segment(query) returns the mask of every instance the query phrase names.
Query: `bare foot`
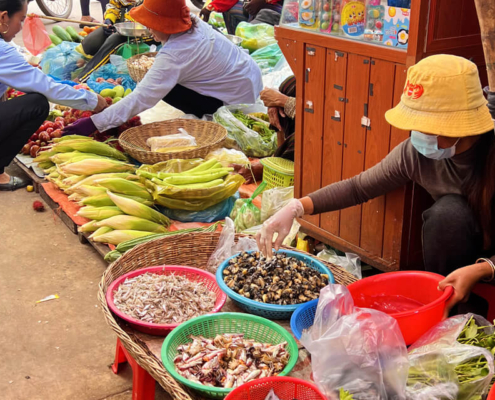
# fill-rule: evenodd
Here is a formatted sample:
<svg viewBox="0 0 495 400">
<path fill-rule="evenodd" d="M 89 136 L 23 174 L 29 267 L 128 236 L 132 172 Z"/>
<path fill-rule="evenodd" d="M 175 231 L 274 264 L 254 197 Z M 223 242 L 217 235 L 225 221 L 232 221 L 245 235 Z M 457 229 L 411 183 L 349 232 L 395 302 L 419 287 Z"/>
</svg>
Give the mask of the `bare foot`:
<svg viewBox="0 0 495 400">
<path fill-rule="evenodd" d="M 6 184 L 10 182 L 10 176 L 6 173 L 2 173 L 4 174 L 0 174 L 0 184 Z"/>
</svg>

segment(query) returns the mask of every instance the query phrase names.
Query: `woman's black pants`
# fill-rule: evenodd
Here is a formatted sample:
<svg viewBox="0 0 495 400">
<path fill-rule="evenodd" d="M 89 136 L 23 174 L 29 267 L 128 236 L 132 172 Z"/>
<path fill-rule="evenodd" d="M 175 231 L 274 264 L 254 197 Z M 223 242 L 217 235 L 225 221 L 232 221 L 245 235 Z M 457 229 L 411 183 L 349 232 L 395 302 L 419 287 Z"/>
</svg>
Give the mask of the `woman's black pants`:
<svg viewBox="0 0 495 400">
<path fill-rule="evenodd" d="M 16 156 L 29 139 L 45 121 L 49 113 L 49 104 L 46 98 L 42 94 L 32 93 L 3 102 L 0 102 L 0 175 L 4 170 Z"/>
<path fill-rule="evenodd" d="M 483 236 L 477 219 L 473 211 L 464 197 L 460 195 L 446 195 L 437 200 L 434 205 L 423 213 L 423 255 L 426 270 L 446 276 L 456 269 L 473 264 L 478 258 L 483 257 Z M 458 305 L 458 313 L 473 312 L 486 315 L 488 310 L 487 302 L 479 296 L 472 294 L 467 304 Z"/>
</svg>

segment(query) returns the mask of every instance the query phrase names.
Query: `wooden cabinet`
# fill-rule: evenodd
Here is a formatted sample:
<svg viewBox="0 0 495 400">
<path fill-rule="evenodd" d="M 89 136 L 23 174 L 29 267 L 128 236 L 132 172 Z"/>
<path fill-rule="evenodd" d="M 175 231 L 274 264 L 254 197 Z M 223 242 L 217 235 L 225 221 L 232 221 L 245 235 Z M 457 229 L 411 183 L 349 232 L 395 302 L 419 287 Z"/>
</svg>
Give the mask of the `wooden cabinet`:
<svg viewBox="0 0 495 400">
<path fill-rule="evenodd" d="M 428 2 L 412 0 L 409 50 L 399 50 L 286 27 L 276 27 L 276 37 L 297 78 L 297 102 L 295 168 L 295 194 L 301 197 L 329 184 L 352 177 L 376 165 L 396 146 L 408 137 L 410 133 L 391 127 L 385 120 L 384 113 L 399 102 L 406 79 L 407 67 L 429 55 L 439 53 L 457 54 L 475 60 L 483 70 L 483 56 L 474 2 L 461 0 L 432 0 Z M 384 271 L 422 267 L 421 242 L 421 213 L 430 201 L 424 192 L 412 184 L 358 206 L 315 216 L 306 216 L 301 222 L 305 232 L 341 250 L 359 254 L 364 261 Z"/>
</svg>

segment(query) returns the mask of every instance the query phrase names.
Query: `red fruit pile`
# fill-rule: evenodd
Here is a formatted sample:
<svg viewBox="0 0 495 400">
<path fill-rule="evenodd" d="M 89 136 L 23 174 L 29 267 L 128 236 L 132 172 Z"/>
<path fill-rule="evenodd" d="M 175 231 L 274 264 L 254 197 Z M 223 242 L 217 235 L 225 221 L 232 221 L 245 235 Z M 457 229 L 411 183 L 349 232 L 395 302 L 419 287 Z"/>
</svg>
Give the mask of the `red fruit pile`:
<svg viewBox="0 0 495 400">
<path fill-rule="evenodd" d="M 41 148 L 47 146 L 50 141 L 54 138 L 58 138 L 62 137 L 62 131 L 65 126 L 64 118 L 58 116 L 53 122 L 49 121 L 45 121 L 31 137 L 26 145 L 22 148 L 21 153 L 25 155 L 29 155 L 34 158 L 36 157 L 38 153 Z"/>
<path fill-rule="evenodd" d="M 12 88 L 10 88 L 7 92 L 7 98 L 10 99 L 22 96 L 26 93 L 19 91 L 18 91 Z"/>
</svg>

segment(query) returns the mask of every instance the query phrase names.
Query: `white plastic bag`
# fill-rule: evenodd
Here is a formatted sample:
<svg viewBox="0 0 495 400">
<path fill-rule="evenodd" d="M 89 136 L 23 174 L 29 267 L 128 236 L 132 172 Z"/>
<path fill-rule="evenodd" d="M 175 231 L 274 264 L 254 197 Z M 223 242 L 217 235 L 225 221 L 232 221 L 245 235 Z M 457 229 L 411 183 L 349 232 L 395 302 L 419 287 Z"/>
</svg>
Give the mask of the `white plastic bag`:
<svg viewBox="0 0 495 400">
<path fill-rule="evenodd" d="M 386 314 L 379 311 L 354 307 L 354 302 L 348 289 L 341 285 L 328 285 L 321 292 L 313 326 L 308 330 L 303 331 L 301 342 L 312 355 L 313 379 L 329 400 L 338 400 L 340 388 L 350 392 L 355 400 L 367 399 L 371 400 L 397 399 L 405 399 L 405 389 L 409 363 L 408 363 L 406 346 L 396 320 Z"/>
<path fill-rule="evenodd" d="M 146 144 L 150 147 L 152 152 L 156 152 L 166 148 L 179 147 L 188 147 L 197 145 L 195 137 L 191 135 L 185 130 L 183 128 L 179 128 L 179 133 L 175 134 L 155 137 L 151 137 L 147 139 Z"/>
<path fill-rule="evenodd" d="M 280 210 L 286 205 L 294 198 L 294 187 L 288 187 L 284 188 L 276 188 L 264 191 L 262 198 L 261 215 L 261 221 L 263 222 L 272 216 Z"/>
<path fill-rule="evenodd" d="M 317 254 L 317 257 L 341 267 L 359 279 L 362 279 L 361 261 L 358 255 L 351 253 L 346 253 L 344 257 L 336 255 L 338 254 L 333 250 L 326 249 Z"/>
<path fill-rule="evenodd" d="M 215 158 L 219 162 L 225 167 L 229 167 L 230 165 L 235 164 L 241 165 L 244 167 L 249 167 L 251 164 L 249 160 L 245 154 L 241 151 L 233 149 L 220 148 L 210 152 L 206 157 L 205 160 L 210 160 L 208 159 Z"/>
<path fill-rule="evenodd" d="M 280 86 L 286 79 L 294 74 L 287 61 L 283 56 L 277 64 L 273 69 L 273 71 L 267 74 L 262 77 L 264 87 L 278 90 Z"/>
</svg>

